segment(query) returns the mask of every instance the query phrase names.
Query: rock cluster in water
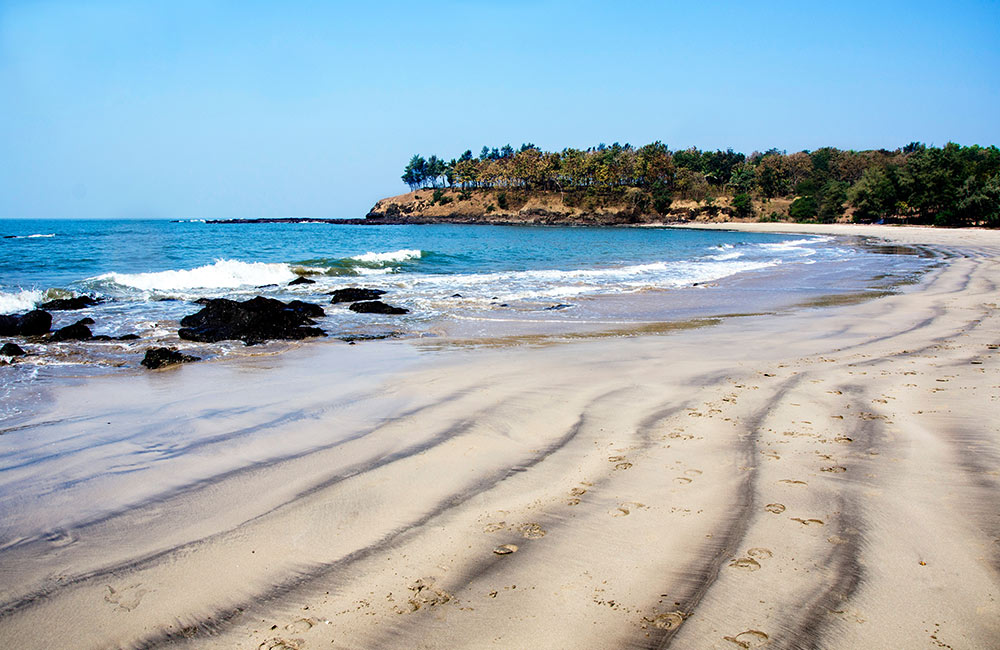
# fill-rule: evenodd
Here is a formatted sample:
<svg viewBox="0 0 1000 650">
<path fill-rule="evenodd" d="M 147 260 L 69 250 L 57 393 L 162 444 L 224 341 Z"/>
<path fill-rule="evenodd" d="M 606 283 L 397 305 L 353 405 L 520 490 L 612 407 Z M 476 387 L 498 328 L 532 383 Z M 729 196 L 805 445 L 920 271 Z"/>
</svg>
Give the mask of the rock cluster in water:
<svg viewBox="0 0 1000 650">
<path fill-rule="evenodd" d="M 178 332 L 179 338 L 200 342 L 216 342 L 224 340 L 240 340 L 249 345 L 259 344 L 273 339 L 295 340 L 326 335 L 324 331 L 316 327 L 312 318 L 325 315 L 321 306 L 294 300 L 287 304 L 278 300 L 259 296 L 243 302 L 226 299 L 205 299 L 197 301 L 204 306 L 201 311 L 183 318 Z"/>
<path fill-rule="evenodd" d="M 202 306 L 201 310 L 182 319 L 178 335 L 181 339 L 210 343 L 226 340 L 239 340 L 250 346 L 272 340 L 296 340 L 327 335 L 312 319 L 325 317 L 323 306 L 294 299 L 287 303 L 278 300 L 259 296 L 243 302 L 226 299 L 203 299 L 195 301 Z M 43 309 L 36 309 L 23 314 L 0 316 L 0 335 L 32 338 L 36 343 L 78 341 L 123 341 L 138 340 L 139 336 L 132 334 L 122 336 L 94 335 L 90 327 L 96 322 L 88 316 L 52 332 L 52 315 Z M 387 293 L 382 290 L 362 288 L 344 288 L 329 293 L 333 304 L 350 302 L 349 309 L 357 313 L 404 314 L 409 310 L 390 305 L 375 299 Z M 158 347 L 147 350 L 141 364 L 150 369 L 200 360 L 171 348 Z M 51 310 L 79 310 L 99 304 L 102 300 L 88 295 L 48 301 L 41 306 Z M 13 359 L 26 353 L 15 343 L 5 343 L 0 350 L 0 355 Z M 391 335 L 361 335 L 352 339 L 384 338 Z M 311 280 L 301 278 L 291 284 L 312 284 Z"/>
<path fill-rule="evenodd" d="M 199 357 L 183 354 L 171 348 L 158 347 L 147 350 L 144 359 L 140 362 L 142 366 L 151 369 L 156 369 L 177 364 L 198 361 Z"/>
</svg>

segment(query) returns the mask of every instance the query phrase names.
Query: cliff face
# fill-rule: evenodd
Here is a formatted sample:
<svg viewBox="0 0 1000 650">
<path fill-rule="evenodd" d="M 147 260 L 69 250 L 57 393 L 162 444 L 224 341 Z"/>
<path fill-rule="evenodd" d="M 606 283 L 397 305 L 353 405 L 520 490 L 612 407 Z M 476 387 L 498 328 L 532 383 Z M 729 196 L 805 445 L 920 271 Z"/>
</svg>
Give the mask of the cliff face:
<svg viewBox="0 0 1000 650">
<path fill-rule="evenodd" d="M 710 205 L 693 201 L 675 201 L 665 215 L 652 210 L 649 195 L 634 187 L 613 193 L 597 194 L 583 191 L 567 192 L 511 190 L 504 191 L 492 190 L 425 189 L 379 200 L 365 218 L 368 223 L 445 223 L 618 225 L 652 224 L 683 221 L 732 221 L 728 196 L 718 198 Z M 769 206 L 760 206 L 761 211 Z"/>
</svg>

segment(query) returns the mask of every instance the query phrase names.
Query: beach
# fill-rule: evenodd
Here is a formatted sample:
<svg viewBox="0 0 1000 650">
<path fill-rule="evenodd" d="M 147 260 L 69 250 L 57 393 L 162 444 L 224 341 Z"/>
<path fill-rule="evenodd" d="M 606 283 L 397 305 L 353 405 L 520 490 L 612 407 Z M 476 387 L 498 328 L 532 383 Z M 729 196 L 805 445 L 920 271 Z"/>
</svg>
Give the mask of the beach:
<svg viewBox="0 0 1000 650">
<path fill-rule="evenodd" d="M 33 415 L 0 432 L 4 450 L 33 448 L 30 462 L 8 464 L 0 478 L 5 495 L 0 570 L 0 646 L 24 648 L 625 648 L 996 648 L 1000 642 L 1000 311 L 1000 232 L 872 226 L 774 224 L 718 224 L 718 228 L 875 238 L 934 251 L 939 263 L 899 292 L 867 300 L 842 299 L 755 315 L 697 319 L 678 325 L 575 337 L 530 337 L 452 345 L 420 339 L 302 347 L 155 372 L 111 374 L 41 391 Z"/>
</svg>

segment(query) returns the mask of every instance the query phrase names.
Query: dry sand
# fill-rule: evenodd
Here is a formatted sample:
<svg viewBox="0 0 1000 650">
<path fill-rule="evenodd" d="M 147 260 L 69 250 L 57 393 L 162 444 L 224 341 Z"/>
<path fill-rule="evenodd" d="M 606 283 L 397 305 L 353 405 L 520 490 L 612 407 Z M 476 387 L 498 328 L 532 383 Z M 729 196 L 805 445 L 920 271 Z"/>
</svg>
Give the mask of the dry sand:
<svg viewBox="0 0 1000 650">
<path fill-rule="evenodd" d="M 0 540 L 0 647 L 11 648 L 195 647 L 202 648 L 756 648 L 995 648 L 1000 646 L 1000 264 L 1000 232 L 749 224 L 740 228 L 864 234 L 933 248 L 943 263 L 903 293 L 858 304 L 726 320 L 717 325 L 653 335 L 530 346 L 422 351 L 419 344 L 312 345 L 276 358 L 192 365 L 170 371 L 103 378 L 61 390 L 21 428 L 0 432 L 3 453 L 31 444 L 53 453 L 0 472 L 5 517 Z"/>
</svg>

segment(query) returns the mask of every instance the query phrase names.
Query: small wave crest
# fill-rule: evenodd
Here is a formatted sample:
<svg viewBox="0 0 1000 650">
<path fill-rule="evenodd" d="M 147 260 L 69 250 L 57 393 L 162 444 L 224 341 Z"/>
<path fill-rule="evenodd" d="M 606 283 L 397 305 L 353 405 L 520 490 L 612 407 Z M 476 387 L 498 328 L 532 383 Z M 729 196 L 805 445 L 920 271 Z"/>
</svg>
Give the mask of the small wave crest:
<svg viewBox="0 0 1000 650">
<path fill-rule="evenodd" d="M 423 255 L 423 251 L 416 249 L 402 249 L 400 250 L 382 253 L 369 252 L 349 258 L 351 260 L 368 264 L 380 264 L 380 265 L 403 262 L 415 259 L 420 259 Z"/>
<path fill-rule="evenodd" d="M 48 238 L 52 238 L 56 236 L 55 233 L 51 233 L 47 234 L 41 234 L 19 235 L 9 235 L 4 238 L 11 239 L 27 239 Z"/>
<path fill-rule="evenodd" d="M 185 270 L 175 270 L 130 274 L 112 272 L 88 279 L 87 283 L 111 284 L 138 290 L 165 292 L 183 290 L 214 289 L 233 289 L 241 287 L 286 283 L 297 277 L 289 265 L 281 263 L 243 262 L 235 260 L 221 259 L 212 264 Z"/>
<path fill-rule="evenodd" d="M 35 308 L 36 305 L 45 299 L 45 293 L 40 290 L 31 289 L 27 290 L 23 289 L 15 292 L 8 292 L 0 291 L 0 314 L 10 314 L 29 311 Z"/>
</svg>

